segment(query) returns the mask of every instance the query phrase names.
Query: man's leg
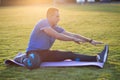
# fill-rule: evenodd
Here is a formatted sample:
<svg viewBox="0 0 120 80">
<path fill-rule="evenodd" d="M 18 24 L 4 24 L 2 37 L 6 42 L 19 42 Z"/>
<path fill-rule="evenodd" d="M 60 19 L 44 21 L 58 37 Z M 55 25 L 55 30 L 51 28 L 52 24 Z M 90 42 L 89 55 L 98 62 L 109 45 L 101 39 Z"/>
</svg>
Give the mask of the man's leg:
<svg viewBox="0 0 120 80">
<path fill-rule="evenodd" d="M 39 52 L 43 62 L 46 62 L 51 61 L 49 62 L 54 61 L 62 61 L 66 59 L 78 60 L 82 61 L 91 62 L 96 62 L 97 61 L 96 56 L 90 56 L 81 54 L 77 54 L 73 52 L 69 51 L 65 51 L 51 50 L 52 51 L 48 50 L 47 51 L 41 52 Z"/>
</svg>

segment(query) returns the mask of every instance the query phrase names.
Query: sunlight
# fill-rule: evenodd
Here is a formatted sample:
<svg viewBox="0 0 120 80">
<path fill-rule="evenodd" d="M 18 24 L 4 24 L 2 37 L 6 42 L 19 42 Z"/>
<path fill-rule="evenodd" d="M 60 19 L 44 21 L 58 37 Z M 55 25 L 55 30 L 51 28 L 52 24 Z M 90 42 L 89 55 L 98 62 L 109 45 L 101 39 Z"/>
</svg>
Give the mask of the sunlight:
<svg viewBox="0 0 120 80">
<path fill-rule="evenodd" d="M 31 0 L 30 0 L 25 1 L 29 4 L 38 4 L 43 3 L 41 4 L 47 3 L 51 3 L 53 1 L 51 0 L 33 0 L 35 1 Z"/>
<path fill-rule="evenodd" d="M 40 4 L 51 4 L 53 2 L 52 0 L 16 0 L 14 1 L 14 0 L 11 0 L 11 1 L 2 1 L 3 4 L 5 4 L 5 5 L 40 5 Z M 0 0 L 1 1 L 1 0 Z M 1 3 L 1 2 L 0 3 Z"/>
</svg>

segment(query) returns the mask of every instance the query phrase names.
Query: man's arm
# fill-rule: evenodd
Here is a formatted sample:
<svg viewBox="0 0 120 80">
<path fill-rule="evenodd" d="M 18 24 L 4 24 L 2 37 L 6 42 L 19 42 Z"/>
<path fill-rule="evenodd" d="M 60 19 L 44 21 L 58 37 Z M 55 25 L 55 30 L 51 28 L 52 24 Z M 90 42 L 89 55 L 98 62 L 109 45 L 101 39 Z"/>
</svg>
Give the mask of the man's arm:
<svg viewBox="0 0 120 80">
<path fill-rule="evenodd" d="M 81 42 L 88 42 L 92 44 L 92 45 L 101 44 L 103 43 L 101 42 L 99 42 L 89 38 L 85 37 L 81 35 L 68 32 L 64 31 L 63 34 L 69 36 L 71 36 L 77 38 L 81 40 Z"/>
<path fill-rule="evenodd" d="M 63 34 L 65 35 L 74 37 L 82 40 L 82 42 L 90 42 L 92 40 L 89 38 L 85 37 L 81 35 L 76 34 L 64 31 Z"/>
<path fill-rule="evenodd" d="M 79 44 L 80 40 L 81 39 L 76 38 L 71 36 L 65 35 L 61 33 L 56 32 L 55 30 L 50 27 L 44 29 L 43 30 L 46 34 L 59 40 L 66 41 L 71 41 L 78 42 Z"/>
</svg>

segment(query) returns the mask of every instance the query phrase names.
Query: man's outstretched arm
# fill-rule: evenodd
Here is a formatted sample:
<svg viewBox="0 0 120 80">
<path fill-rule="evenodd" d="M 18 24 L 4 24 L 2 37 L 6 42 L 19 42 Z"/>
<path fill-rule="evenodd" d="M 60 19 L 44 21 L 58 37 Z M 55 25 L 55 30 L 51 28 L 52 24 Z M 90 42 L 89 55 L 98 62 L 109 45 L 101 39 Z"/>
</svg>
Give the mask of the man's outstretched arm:
<svg viewBox="0 0 120 80">
<path fill-rule="evenodd" d="M 56 32 L 55 30 L 50 27 L 46 28 L 43 30 L 46 34 L 59 40 L 66 41 L 73 41 L 77 43 L 79 43 L 81 40 L 78 38 L 73 37 L 71 36 L 65 35 L 61 33 Z"/>
<path fill-rule="evenodd" d="M 90 38 L 85 37 L 81 35 L 77 34 L 64 31 L 63 34 L 69 36 L 75 37 L 76 38 L 81 39 L 81 42 L 88 42 L 92 44 L 92 45 L 101 44 L 103 43 L 101 42 L 99 42 L 94 40 Z"/>
</svg>

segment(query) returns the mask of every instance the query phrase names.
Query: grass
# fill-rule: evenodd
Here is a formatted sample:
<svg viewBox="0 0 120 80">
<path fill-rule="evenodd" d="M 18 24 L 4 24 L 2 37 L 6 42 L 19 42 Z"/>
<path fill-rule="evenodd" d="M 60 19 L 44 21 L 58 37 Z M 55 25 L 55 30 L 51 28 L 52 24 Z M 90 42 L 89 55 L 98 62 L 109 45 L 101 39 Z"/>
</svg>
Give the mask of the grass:
<svg viewBox="0 0 120 80">
<path fill-rule="evenodd" d="M 19 51 L 24 52 L 27 46 L 30 34 L 34 26 L 39 19 L 45 18 L 45 14 L 48 7 L 51 7 L 51 5 L 37 6 L 18 6 L 4 7 L 0 7 L 0 80 L 119 80 L 120 76 L 120 46 L 120 15 L 119 17 L 120 11 L 120 4 L 98 4 L 76 5 L 72 4 L 74 5 L 64 5 L 56 6 L 60 9 L 61 19 L 59 25 L 66 29 L 65 30 L 77 33 L 91 38 L 99 41 L 103 41 L 105 44 L 109 44 L 110 50 L 108 60 L 104 68 L 100 69 L 95 67 L 77 67 L 57 68 L 41 68 L 36 70 L 30 71 L 24 68 L 20 67 L 16 67 L 14 66 L 8 67 L 3 64 L 4 60 L 7 59 L 13 58 Z M 72 42 L 67 42 L 59 41 L 57 40 L 52 48 L 53 49 L 57 49 L 68 50 L 77 52 L 90 55 L 95 55 L 102 50 L 104 45 L 98 46 L 93 46 L 89 44 L 84 44 L 78 45 Z"/>
</svg>

